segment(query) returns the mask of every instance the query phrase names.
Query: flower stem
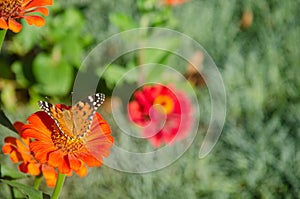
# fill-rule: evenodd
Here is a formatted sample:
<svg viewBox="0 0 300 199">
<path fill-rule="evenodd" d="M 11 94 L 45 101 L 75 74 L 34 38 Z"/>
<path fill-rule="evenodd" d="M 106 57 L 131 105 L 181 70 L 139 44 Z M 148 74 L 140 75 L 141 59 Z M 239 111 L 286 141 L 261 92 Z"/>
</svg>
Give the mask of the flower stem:
<svg viewBox="0 0 300 199">
<path fill-rule="evenodd" d="M 6 34 L 7 30 L 0 30 L 0 50 L 1 52 L 2 45 Z"/>
<path fill-rule="evenodd" d="M 55 188 L 51 197 L 51 199 L 58 199 L 59 196 L 63 186 L 65 178 L 65 174 L 58 173 L 58 177 Z"/>
<path fill-rule="evenodd" d="M 36 177 L 34 182 L 33 187 L 36 189 L 38 189 L 41 182 L 43 178 L 42 179 L 42 175 L 40 175 Z"/>
</svg>

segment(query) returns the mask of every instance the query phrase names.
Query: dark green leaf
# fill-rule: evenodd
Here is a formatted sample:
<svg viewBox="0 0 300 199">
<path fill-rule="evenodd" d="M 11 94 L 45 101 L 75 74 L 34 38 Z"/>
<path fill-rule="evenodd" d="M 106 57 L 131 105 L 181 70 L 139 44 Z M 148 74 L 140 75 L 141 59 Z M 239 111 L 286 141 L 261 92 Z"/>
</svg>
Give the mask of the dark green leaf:
<svg viewBox="0 0 300 199">
<path fill-rule="evenodd" d="M 7 117 L 3 111 L 3 110 L 0 109 L 0 124 L 17 133 L 18 133 L 14 127 L 13 126 L 13 125 Z"/>
<path fill-rule="evenodd" d="M 43 197 L 43 196 L 42 192 L 37 190 L 32 187 L 25 185 L 15 181 L 1 180 L 3 183 L 9 184 L 8 185 L 17 189 L 29 198 L 40 199 L 44 198 Z"/>
<path fill-rule="evenodd" d="M 16 170 L 2 164 L 1 166 L 0 164 L 1 170 L 1 176 L 2 180 L 3 178 L 8 179 L 6 178 L 13 179 L 17 179 L 26 177 L 26 175 L 25 174 L 18 171 L 16 171 Z"/>
</svg>

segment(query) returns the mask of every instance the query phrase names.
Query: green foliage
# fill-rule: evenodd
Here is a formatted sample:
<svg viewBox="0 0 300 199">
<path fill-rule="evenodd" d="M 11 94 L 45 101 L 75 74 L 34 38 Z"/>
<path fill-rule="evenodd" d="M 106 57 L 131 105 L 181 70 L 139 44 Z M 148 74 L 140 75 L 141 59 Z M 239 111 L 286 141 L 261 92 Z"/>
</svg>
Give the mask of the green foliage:
<svg viewBox="0 0 300 199">
<path fill-rule="evenodd" d="M 23 195 L 23 197 L 25 196 L 29 198 L 31 198 L 42 199 L 43 197 L 43 196 L 42 192 L 37 190 L 30 186 L 24 185 L 24 184 L 13 181 L 3 180 L 1 180 L 1 183 L 5 183 L 10 186 L 19 190 Z M 19 197 L 21 197 L 20 195 Z"/>
<path fill-rule="evenodd" d="M 10 104 L 8 99 L 14 99 L 18 97 L 17 90 L 29 90 L 29 99 L 20 99 L 23 101 L 29 100 L 34 97 L 40 95 L 55 97 L 61 97 L 68 96 L 71 90 L 74 79 L 74 73 L 78 70 L 86 52 L 86 47 L 91 44 L 92 40 L 91 36 L 84 31 L 84 27 L 86 22 L 79 10 L 71 7 L 65 10 L 59 4 L 54 4 L 57 5 L 50 8 L 51 15 L 46 18 L 46 25 L 40 28 L 32 27 L 24 22 L 22 31 L 15 35 L 8 37 L 7 45 L 5 50 L 7 54 L 2 55 L 3 58 L 9 57 L 1 65 L 2 77 L 12 80 L 15 75 L 16 84 L 11 84 L 9 81 L 5 83 L 4 89 L 10 87 L 12 91 L 5 89 L 3 91 L 1 95 L 3 103 L 9 108 L 15 106 L 15 104 Z M 3 73 L 4 69 L 7 72 Z"/>
<path fill-rule="evenodd" d="M 27 176 L 25 174 L 18 171 L 14 168 L 9 167 L 1 164 L 0 167 L 0 183 L 2 187 L 7 186 L 11 189 L 10 190 L 11 197 L 16 198 L 21 198 L 25 197 L 34 198 L 43 198 L 42 196 L 42 192 L 37 190 L 32 187 L 21 182 L 16 181 L 20 179 L 25 179 Z M 8 199 L 8 193 L 5 193 L 5 189 L 1 189 L 0 194 L 4 194 Z"/>
<path fill-rule="evenodd" d="M 63 59 L 59 60 L 55 60 L 55 58 L 50 57 L 46 54 L 40 53 L 36 58 L 33 63 L 33 73 L 36 78 L 37 83 L 33 88 L 37 92 L 48 96 L 63 95 L 69 93 L 71 87 L 73 82 L 73 70 L 66 60 Z"/>
<path fill-rule="evenodd" d="M 13 179 L 17 179 L 24 178 L 25 176 L 25 174 L 19 172 L 14 169 L 4 165 L 0 165 L 1 167 L 0 166 L 1 172 L 1 178 L 6 179 L 4 178 Z"/>
</svg>

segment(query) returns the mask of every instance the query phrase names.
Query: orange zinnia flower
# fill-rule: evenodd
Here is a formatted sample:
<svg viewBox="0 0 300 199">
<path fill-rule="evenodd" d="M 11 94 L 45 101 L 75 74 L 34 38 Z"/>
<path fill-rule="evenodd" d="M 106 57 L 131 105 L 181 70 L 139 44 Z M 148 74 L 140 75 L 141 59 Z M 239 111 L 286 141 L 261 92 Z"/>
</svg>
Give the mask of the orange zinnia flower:
<svg viewBox="0 0 300 199">
<path fill-rule="evenodd" d="M 24 125 L 24 124 L 20 122 L 15 122 L 14 126 L 19 133 L 21 139 L 20 140 L 14 137 L 6 137 L 4 146 L 2 148 L 3 153 L 6 154 L 10 154 L 10 159 L 11 157 L 12 162 L 16 163 L 19 162 L 23 162 L 19 165 L 19 169 L 21 172 L 28 173 L 35 176 L 38 175 L 42 173 L 45 179 L 48 186 L 50 187 L 54 187 L 56 183 L 57 177 L 57 171 L 52 167 L 46 164 L 42 164 L 38 161 L 35 158 L 33 152 L 32 154 L 29 148 L 30 140 L 31 139 L 23 137 L 21 129 Z"/>
<path fill-rule="evenodd" d="M 45 23 L 44 19 L 40 16 L 34 15 L 27 15 L 34 12 L 36 12 L 40 13 L 46 16 L 48 15 L 48 9 L 43 6 L 52 5 L 52 0 L 1 0 L 0 3 L 0 28 L 5 30 L 9 29 L 16 33 L 18 32 L 22 29 L 22 25 L 18 22 L 17 23 L 16 19 L 24 18 L 27 22 L 30 25 L 34 25 L 39 27 L 44 25 Z"/>
<path fill-rule="evenodd" d="M 109 134 L 111 133 L 109 125 L 102 118 L 98 113 L 93 114 L 92 122 L 89 131 L 82 136 L 77 136 L 71 132 L 66 133 L 61 130 L 50 116 L 45 111 L 39 111 L 30 116 L 28 119 L 29 124 L 25 125 L 22 130 L 25 136 L 30 137 L 36 140 L 30 143 L 30 149 L 35 153 L 35 157 L 41 162 L 46 163 L 54 167 L 57 167 L 60 173 L 71 175 L 73 171 L 82 177 L 86 175 L 88 171 L 87 170 L 86 165 L 90 167 L 97 166 L 101 166 L 103 162 L 102 158 L 109 156 L 109 151 L 113 144 L 113 137 Z M 56 105 L 57 110 L 62 112 L 71 110 L 72 106 L 67 106 L 60 104 Z M 66 122 L 67 118 L 61 118 L 61 123 Z M 80 109 L 83 111 L 89 111 L 87 110 Z M 60 124 L 66 126 L 68 124 Z M 83 104 L 81 101 L 79 105 Z"/>
</svg>

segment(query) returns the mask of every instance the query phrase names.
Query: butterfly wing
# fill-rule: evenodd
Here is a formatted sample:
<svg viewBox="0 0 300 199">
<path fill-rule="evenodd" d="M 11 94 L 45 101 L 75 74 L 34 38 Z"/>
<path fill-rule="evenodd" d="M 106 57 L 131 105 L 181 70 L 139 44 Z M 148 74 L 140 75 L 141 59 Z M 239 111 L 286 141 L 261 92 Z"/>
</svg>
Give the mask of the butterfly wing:
<svg viewBox="0 0 300 199">
<path fill-rule="evenodd" d="M 90 96 L 76 103 L 70 110 L 66 109 L 60 109 L 50 103 L 43 101 L 39 101 L 38 103 L 41 109 L 47 113 L 55 122 L 61 131 L 63 133 L 69 136 L 79 136 L 83 137 L 89 130 L 92 122 L 93 117 L 96 111 L 99 107 L 103 103 L 105 99 L 105 95 L 101 93 L 97 93 Z"/>
<path fill-rule="evenodd" d="M 80 101 L 73 106 L 72 107 L 72 112 L 74 124 L 74 135 L 82 137 L 89 132 L 93 117 L 96 111 L 104 101 L 105 99 L 105 95 L 101 93 L 96 93 L 96 94 L 89 96 L 86 98 Z"/>
<path fill-rule="evenodd" d="M 45 101 L 39 101 L 38 103 L 40 108 L 45 112 L 54 120 L 56 124 L 59 128 L 62 133 L 69 136 L 72 136 L 72 133 L 74 128 L 72 116 L 71 111 L 66 109 L 61 109 L 52 104 Z"/>
</svg>

